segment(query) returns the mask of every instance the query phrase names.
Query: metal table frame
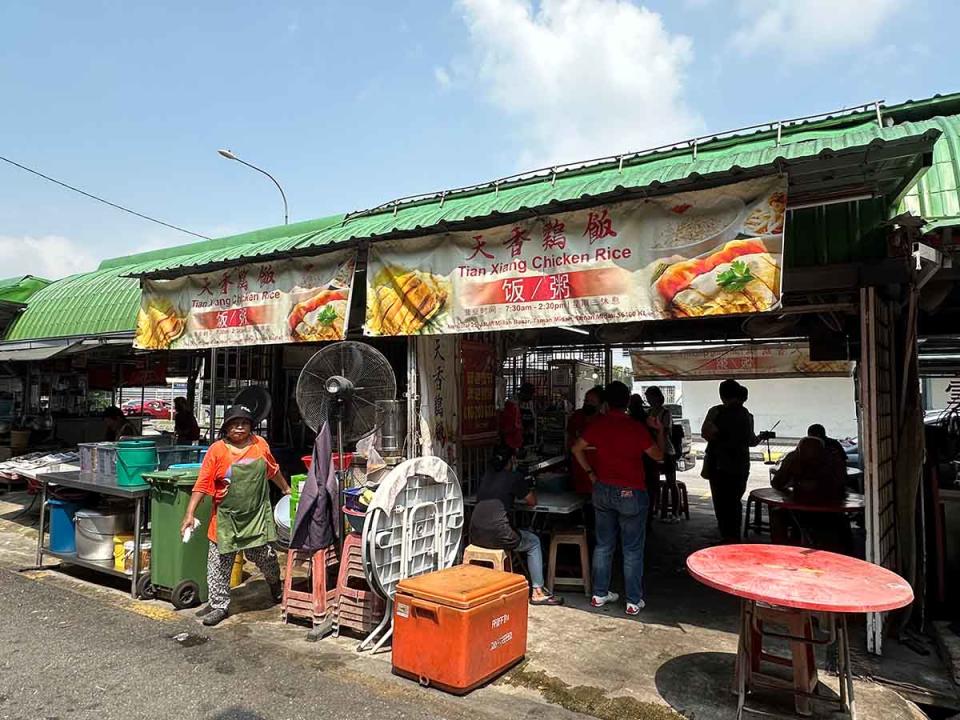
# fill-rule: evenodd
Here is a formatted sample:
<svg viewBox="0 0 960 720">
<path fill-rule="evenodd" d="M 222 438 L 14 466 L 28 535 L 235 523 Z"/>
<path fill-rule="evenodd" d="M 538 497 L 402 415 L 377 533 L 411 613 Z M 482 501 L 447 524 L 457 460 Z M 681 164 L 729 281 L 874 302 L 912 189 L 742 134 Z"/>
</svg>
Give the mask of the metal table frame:
<svg viewBox="0 0 960 720">
<path fill-rule="evenodd" d="M 38 474 L 37 481 L 41 486 L 41 500 L 36 559 L 36 569 L 42 570 L 55 569 L 56 566 L 43 566 L 43 557 L 47 555 L 58 559 L 66 563 L 105 573 L 117 577 L 130 579 L 131 585 L 130 594 L 133 599 L 137 599 L 137 585 L 140 574 L 141 531 L 144 518 L 143 504 L 150 492 L 150 485 L 134 486 L 117 486 L 115 478 L 77 472 L 69 472 L 61 473 L 54 472 Z M 134 549 L 132 573 L 115 570 L 112 560 L 99 562 L 85 560 L 77 558 L 75 553 L 61 553 L 53 551 L 44 545 L 44 537 L 46 530 L 46 517 L 48 485 L 87 491 L 130 500 L 134 502 Z"/>
<path fill-rule="evenodd" d="M 852 720 L 856 720 L 853 677 L 850 664 L 849 642 L 846 615 L 841 613 L 815 613 L 810 611 L 782 609 L 786 612 L 798 612 L 808 618 L 814 615 L 826 618 L 827 624 L 826 635 L 819 637 L 804 637 L 766 630 L 758 621 L 757 602 L 749 599 L 741 599 L 740 629 L 735 676 L 736 690 L 738 698 L 737 720 L 747 713 L 764 716 L 779 717 L 783 715 L 749 707 L 745 704 L 747 696 L 754 688 L 765 688 L 790 691 L 796 699 L 806 698 L 829 703 L 839 704 L 841 708 Z M 840 695 L 839 699 L 818 693 L 819 682 L 808 692 L 800 691 L 783 679 L 753 671 L 752 652 L 756 651 L 761 658 L 771 659 L 762 652 L 762 648 L 752 648 L 754 633 L 761 638 L 770 637 L 814 647 L 834 645 L 837 653 L 837 667 Z M 773 610 L 781 610 L 777 606 L 763 605 Z"/>
</svg>

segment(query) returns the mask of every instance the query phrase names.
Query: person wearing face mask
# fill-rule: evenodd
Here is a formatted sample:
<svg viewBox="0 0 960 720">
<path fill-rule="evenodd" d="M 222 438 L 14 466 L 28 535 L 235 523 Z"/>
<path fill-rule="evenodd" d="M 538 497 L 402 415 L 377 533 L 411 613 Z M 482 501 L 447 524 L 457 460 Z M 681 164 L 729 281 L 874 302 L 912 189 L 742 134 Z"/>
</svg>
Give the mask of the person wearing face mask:
<svg viewBox="0 0 960 720">
<path fill-rule="evenodd" d="M 600 416 L 603 407 L 604 397 L 604 391 L 602 386 L 595 386 L 585 393 L 583 406 L 572 413 L 568 420 L 567 427 L 567 448 L 569 452 L 588 427 Z M 580 494 L 587 495 L 592 495 L 592 484 L 585 470 L 577 463 L 571 460 L 570 464 L 572 472 L 574 491 Z M 592 449 L 587 449 L 588 459 L 592 459 Z"/>
<path fill-rule="evenodd" d="M 236 405 L 227 410 L 221 432 L 221 439 L 211 445 L 205 456 L 181 526 L 181 534 L 193 530 L 196 510 L 204 496 L 211 496 L 213 509 L 208 530 L 209 545 L 207 574 L 209 595 L 209 610 L 203 617 L 203 625 L 215 626 L 227 618 L 230 600 L 230 577 L 237 551 L 243 551 L 246 558 L 253 561 L 263 573 L 273 600 L 279 602 L 283 594 L 277 555 L 270 544 L 277 539 L 269 495 L 268 479 L 277 485 L 284 494 L 290 494 L 290 487 L 283 476 L 266 440 L 252 432 L 254 418 L 250 410 L 242 405 Z"/>
</svg>

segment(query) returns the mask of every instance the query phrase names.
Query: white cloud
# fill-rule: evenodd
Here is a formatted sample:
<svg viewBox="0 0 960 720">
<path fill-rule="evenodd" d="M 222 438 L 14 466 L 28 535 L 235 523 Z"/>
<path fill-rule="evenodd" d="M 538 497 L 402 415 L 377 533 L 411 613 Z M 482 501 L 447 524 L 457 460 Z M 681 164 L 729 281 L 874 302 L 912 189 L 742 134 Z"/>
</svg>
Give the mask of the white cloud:
<svg viewBox="0 0 960 720">
<path fill-rule="evenodd" d="M 0 235 L 0 274 L 4 277 L 12 277 L 20 275 L 33 275 L 53 279 L 57 279 L 71 274 L 93 270 L 97 267 L 98 261 L 84 249 L 66 237 L 56 235 L 32 236 L 15 236 Z"/>
<path fill-rule="evenodd" d="M 905 4 L 904 0 L 740 0 L 738 12 L 745 25 L 734 35 L 733 44 L 745 55 L 762 54 L 766 57 L 774 57 L 781 52 L 793 60 L 808 61 L 841 51 L 859 48 L 872 43 L 881 29 Z"/>
<path fill-rule="evenodd" d="M 436 66 L 433 71 L 435 80 L 441 89 L 445 90 L 450 88 L 452 81 L 450 74 L 446 69 L 440 66 Z"/>
<path fill-rule="evenodd" d="M 702 129 L 702 119 L 688 107 L 683 97 L 684 75 L 692 60 L 692 40 L 667 30 L 660 15 L 628 0 L 541 0 L 535 8 L 531 0 L 457 0 L 468 27 L 474 51 L 472 74 L 483 84 L 490 100 L 515 121 L 525 145 L 523 165 L 569 162 L 645 148 L 687 138 Z"/>
</svg>

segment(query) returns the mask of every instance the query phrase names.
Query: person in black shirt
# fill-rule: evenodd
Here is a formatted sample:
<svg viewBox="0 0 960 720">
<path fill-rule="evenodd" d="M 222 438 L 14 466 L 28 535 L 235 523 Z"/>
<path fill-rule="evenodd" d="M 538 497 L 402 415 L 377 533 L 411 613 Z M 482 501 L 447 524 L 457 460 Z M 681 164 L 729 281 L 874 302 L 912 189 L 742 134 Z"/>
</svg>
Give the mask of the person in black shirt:
<svg viewBox="0 0 960 720">
<path fill-rule="evenodd" d="M 472 514 L 470 528 L 470 543 L 485 548 L 520 552 L 525 554 L 532 588 L 531 605 L 560 605 L 563 601 L 544 588 L 543 561 L 540 539 L 534 532 L 516 529 L 509 518 L 516 500 L 523 498 L 530 507 L 536 504 L 536 497 L 523 475 L 515 471 L 514 449 L 504 445 L 497 449 L 492 459 L 491 467 L 481 480 L 477 495 L 477 504 Z"/>
<path fill-rule="evenodd" d="M 744 406 L 747 396 L 747 389 L 735 380 L 729 379 L 720 384 L 719 391 L 722 404 L 709 409 L 701 429 L 701 434 L 708 443 L 704 459 L 703 476 L 709 480 L 715 513 L 720 533 L 725 542 L 739 542 L 741 538 L 742 498 L 746 490 L 750 472 L 750 449 L 771 435 L 767 433 L 756 434 L 754 430 L 754 419 Z"/>
</svg>

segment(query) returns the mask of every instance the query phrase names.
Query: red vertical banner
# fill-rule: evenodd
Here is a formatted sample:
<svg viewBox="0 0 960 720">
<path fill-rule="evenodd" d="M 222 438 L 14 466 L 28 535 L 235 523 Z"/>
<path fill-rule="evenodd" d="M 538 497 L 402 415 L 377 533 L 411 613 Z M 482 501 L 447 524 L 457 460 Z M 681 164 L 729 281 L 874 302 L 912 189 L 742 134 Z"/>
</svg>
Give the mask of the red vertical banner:
<svg viewBox="0 0 960 720">
<path fill-rule="evenodd" d="M 461 353 L 463 377 L 461 387 L 461 440 L 464 445 L 483 445 L 495 440 L 497 433 L 497 416 L 495 400 L 496 368 L 497 359 L 495 346 L 490 343 L 462 340 L 461 345 Z"/>
</svg>

